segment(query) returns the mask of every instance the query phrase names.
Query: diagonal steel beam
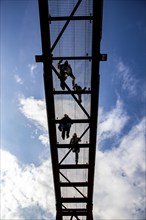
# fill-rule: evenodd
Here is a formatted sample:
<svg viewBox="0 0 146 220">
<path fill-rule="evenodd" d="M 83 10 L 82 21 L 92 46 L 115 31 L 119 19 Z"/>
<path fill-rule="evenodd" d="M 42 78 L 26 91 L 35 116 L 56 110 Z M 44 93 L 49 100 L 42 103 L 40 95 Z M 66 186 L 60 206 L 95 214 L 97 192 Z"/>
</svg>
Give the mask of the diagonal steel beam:
<svg viewBox="0 0 146 220">
<path fill-rule="evenodd" d="M 81 104 L 78 100 L 74 94 L 71 94 L 72 96 L 78 104 L 83 111 L 86 115 L 89 119 L 90 117 L 88 113 Z M 54 72 L 55 72 L 59 79 L 60 79 L 60 75 L 53 65 L 52 64 L 52 68 Z M 65 86 L 67 89 L 67 90 L 71 92 L 71 91 L 67 84 L 64 82 Z"/>
<path fill-rule="evenodd" d="M 72 217 L 76 217 L 77 220 L 81 220 L 78 218 L 78 216 L 71 214 L 71 220 L 72 218 Z M 64 207 L 64 210 L 67 210 L 66 206 L 62 204 L 62 207 Z M 62 211 L 63 211 L 63 210 L 62 209 Z"/>
<path fill-rule="evenodd" d="M 76 189 L 76 192 L 77 190 L 80 194 L 81 195 L 85 198 L 88 198 L 75 186 L 72 187 Z M 69 182 L 67 183 L 71 183 L 71 182 L 64 174 L 59 171 L 60 175 L 61 175 Z"/>
<path fill-rule="evenodd" d="M 67 152 L 67 153 L 62 159 L 59 163 L 59 165 L 62 163 L 72 150 L 72 149 L 74 146 L 73 144 L 72 148 L 70 144 L 71 149 Z M 80 141 L 82 137 L 83 137 L 90 127 L 91 126 L 88 126 L 81 136 L 80 135 L 79 139 Z"/>
<path fill-rule="evenodd" d="M 78 1 L 73 10 L 68 18 L 68 19 L 62 29 L 58 36 L 51 49 L 51 53 L 53 51 L 56 45 L 60 39 L 65 30 L 69 23 L 71 19 L 75 13 L 80 4 L 82 0 L 78 0 Z"/>
</svg>

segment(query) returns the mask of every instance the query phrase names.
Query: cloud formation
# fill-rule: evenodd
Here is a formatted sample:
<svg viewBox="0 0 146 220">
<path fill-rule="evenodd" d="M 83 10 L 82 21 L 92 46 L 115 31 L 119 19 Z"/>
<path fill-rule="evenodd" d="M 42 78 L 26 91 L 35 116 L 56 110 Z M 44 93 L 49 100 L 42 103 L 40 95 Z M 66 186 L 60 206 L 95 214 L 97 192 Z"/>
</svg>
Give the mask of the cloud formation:
<svg viewBox="0 0 146 220">
<path fill-rule="evenodd" d="M 145 132 L 144 134 L 146 118 L 144 118 L 136 124 L 131 127 L 127 133 L 123 134 L 123 130 L 127 123 L 130 116 L 128 116 L 121 101 L 117 100 L 115 107 L 111 111 L 107 112 L 100 110 L 99 130 L 98 139 L 98 147 L 96 157 L 96 162 L 94 192 L 94 218 L 104 220 L 144 220 L 145 214 L 145 174 L 146 170 L 145 165 Z M 28 165 L 20 164 L 16 157 L 8 152 L 3 150 L 1 150 L 3 160 L 1 169 L 2 175 L 1 183 L 2 187 L 2 219 L 6 220 L 13 219 L 30 219 L 30 216 L 36 219 L 55 219 L 54 215 L 55 211 L 54 191 L 52 177 L 52 169 L 50 160 L 43 159 L 41 165 L 37 167 L 32 164 Z M 42 130 L 42 135 L 37 137 L 41 140 L 42 144 L 47 144 L 47 128 L 46 119 L 45 104 L 43 100 L 37 100 L 33 97 L 26 98 L 21 96 L 20 101 L 20 110 L 28 120 L 35 124 L 36 127 Z M 115 135 L 119 136 L 118 146 L 114 146 L 114 141 L 112 148 L 102 152 L 100 147 L 105 139 L 116 136 Z M 9 160 L 9 163 L 4 162 Z"/>
<path fill-rule="evenodd" d="M 124 63 L 122 59 L 120 58 L 116 65 L 116 70 L 117 74 L 116 74 L 122 81 L 122 89 L 129 92 L 129 95 L 136 95 L 137 93 L 137 87 L 138 81 L 134 76 L 132 73 L 132 71 L 130 67 Z"/>
<path fill-rule="evenodd" d="M 100 141 L 105 140 L 108 138 L 111 138 L 115 136 L 116 135 L 120 134 L 122 131 L 122 130 L 128 121 L 129 118 L 125 110 L 124 109 L 123 103 L 118 99 L 116 103 L 116 105 L 112 110 L 108 112 L 103 112 L 105 111 L 101 108 L 100 107 L 99 116 L 98 134 L 98 142 L 102 142 Z"/>
<path fill-rule="evenodd" d="M 2 191 L 1 198 L 1 219 L 5 220 L 16 219 L 22 219 L 20 220 L 27 219 L 54 219 L 55 208 L 54 193 L 52 177 L 52 171 L 51 164 L 49 160 L 43 161 L 41 165 L 36 168 L 33 164 L 27 165 L 20 164 L 15 156 L 6 151 L 1 149 L 1 187 Z"/>
<path fill-rule="evenodd" d="M 24 82 L 23 81 L 18 74 L 15 74 L 14 76 L 16 83 L 20 84 L 21 86 Z"/>
<path fill-rule="evenodd" d="M 30 74 L 33 78 L 34 74 L 34 70 L 37 68 L 37 64 L 28 64 L 28 67 L 30 71 Z"/>
<path fill-rule="evenodd" d="M 139 123 L 132 127 L 128 134 L 122 137 L 118 147 L 114 148 L 114 145 L 112 149 L 104 152 L 97 151 L 95 183 L 94 206 L 94 214 L 98 219 L 117 220 L 128 220 L 135 219 L 140 220 L 144 220 L 146 208 L 145 203 L 145 188 L 146 184 L 145 179 L 145 174 L 146 170 L 145 163 L 145 136 L 144 132 L 145 122 L 145 117 Z"/>
<path fill-rule="evenodd" d="M 48 128 L 47 121 L 46 108 L 45 101 L 41 100 L 37 100 L 33 97 L 30 97 L 26 98 L 23 96 L 22 95 L 19 99 L 19 108 L 22 114 L 29 120 L 33 123 L 35 124 L 35 125 L 42 133 L 38 138 L 41 142 L 47 146 L 48 146 L 48 131 L 47 126 Z"/>
</svg>

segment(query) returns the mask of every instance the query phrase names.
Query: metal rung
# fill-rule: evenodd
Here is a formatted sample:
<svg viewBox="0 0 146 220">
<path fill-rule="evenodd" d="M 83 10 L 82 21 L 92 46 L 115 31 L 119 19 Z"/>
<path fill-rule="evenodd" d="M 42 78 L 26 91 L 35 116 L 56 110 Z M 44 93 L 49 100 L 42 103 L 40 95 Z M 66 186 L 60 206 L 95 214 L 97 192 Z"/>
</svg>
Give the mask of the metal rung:
<svg viewBox="0 0 146 220">
<path fill-rule="evenodd" d="M 90 119 L 72 119 L 71 122 L 74 123 L 90 123 Z M 57 119 L 59 120 L 54 120 L 56 124 L 62 123 L 61 122 L 61 120 Z"/>
<path fill-rule="evenodd" d="M 88 199 L 86 198 L 79 197 L 71 198 L 73 197 L 70 197 L 66 198 L 61 198 L 61 202 L 64 203 L 87 203 Z"/>
<path fill-rule="evenodd" d="M 88 182 L 60 182 L 60 186 L 63 187 L 87 187 L 88 186 Z"/>
<path fill-rule="evenodd" d="M 62 213 L 62 216 L 71 216 L 69 217 L 76 216 L 74 217 L 78 216 L 82 216 L 80 217 L 87 216 L 89 214 L 86 212 L 77 212 L 75 213 Z M 80 218 L 76 218 L 79 219 L 80 220 Z"/>
<path fill-rule="evenodd" d="M 55 57 L 51 56 L 51 59 L 54 60 L 62 60 L 60 59 L 67 60 L 91 60 L 92 58 L 92 56 L 78 56 L 74 57 L 76 56 L 72 57 L 68 57 L 70 56 L 64 57 Z M 50 57 L 45 56 L 41 55 L 36 55 L 35 58 L 36 62 L 44 62 L 45 60 L 49 60 Z"/>
<path fill-rule="evenodd" d="M 87 212 L 87 209 L 83 208 L 65 208 L 67 209 L 62 209 L 62 212 L 66 213 L 67 212 Z"/>
<path fill-rule="evenodd" d="M 89 164 L 76 164 L 78 165 L 74 164 L 60 164 L 59 167 L 59 169 L 88 169 L 89 168 Z"/>
<path fill-rule="evenodd" d="M 69 216 L 73 215 L 78 216 L 87 216 L 87 209 L 63 209 L 62 211 L 62 215 L 65 216 Z"/>
<path fill-rule="evenodd" d="M 87 60 L 92 61 L 90 60 L 94 58 L 91 56 L 85 55 L 87 56 L 67 56 L 55 57 L 57 56 L 53 57 L 52 55 L 52 60 Z M 39 57 L 41 56 L 39 55 L 38 55 Z"/>
<path fill-rule="evenodd" d="M 56 147 L 59 148 L 68 148 L 69 149 L 70 148 L 70 144 L 57 144 Z M 79 144 L 79 148 L 88 148 L 92 145 L 89 144 Z"/>
<path fill-rule="evenodd" d="M 60 16 L 56 17 L 58 16 L 52 16 L 54 17 L 49 16 L 48 20 L 51 21 L 58 21 L 69 20 L 67 19 L 72 20 L 92 20 L 93 18 L 93 16 L 72 16 L 71 18 L 68 16 Z"/>
<path fill-rule="evenodd" d="M 57 91 L 53 90 L 55 91 L 52 91 L 52 94 L 56 95 L 65 94 L 63 95 L 68 94 L 91 94 L 91 90 L 86 90 L 74 91 L 70 90 L 72 91 L 59 91 L 61 90 Z"/>
</svg>

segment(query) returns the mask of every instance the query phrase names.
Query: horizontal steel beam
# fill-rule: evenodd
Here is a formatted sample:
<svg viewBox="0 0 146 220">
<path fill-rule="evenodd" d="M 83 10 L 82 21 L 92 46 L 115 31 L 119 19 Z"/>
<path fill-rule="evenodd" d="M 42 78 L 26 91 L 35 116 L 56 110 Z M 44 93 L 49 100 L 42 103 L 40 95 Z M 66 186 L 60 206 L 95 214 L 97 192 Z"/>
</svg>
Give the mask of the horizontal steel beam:
<svg viewBox="0 0 146 220">
<path fill-rule="evenodd" d="M 59 148 L 70 148 L 70 144 L 57 144 L 56 147 Z M 88 148 L 92 145 L 88 144 L 79 144 L 79 147 L 82 148 Z"/>
<path fill-rule="evenodd" d="M 44 56 L 46 57 L 42 56 L 44 55 L 36 55 L 35 57 L 35 61 L 38 62 L 44 62 L 46 59 L 46 61 L 50 59 L 50 57 L 51 57 L 52 60 L 88 60 L 90 61 L 94 58 L 91 56 L 71 56 L 57 57 L 53 57 L 53 54 L 51 54 L 51 56 L 49 57 Z M 97 61 L 107 61 L 107 54 L 99 54 L 97 57 Z"/>
<path fill-rule="evenodd" d="M 88 214 L 86 209 L 81 210 L 77 209 L 75 210 L 77 211 L 73 210 L 75 211 L 68 210 L 70 211 L 66 211 L 64 212 L 63 210 L 62 215 L 63 216 L 76 216 L 74 217 L 79 216 L 87 216 L 87 214 Z"/>
<path fill-rule="evenodd" d="M 59 167 L 59 169 L 88 169 L 89 168 L 89 164 L 76 164 L 78 165 L 74 164 L 60 164 Z"/>
<path fill-rule="evenodd" d="M 76 186 L 77 187 L 87 187 L 88 186 L 88 182 L 60 182 L 60 187 L 72 187 Z"/>
<path fill-rule="evenodd" d="M 67 198 L 63 197 L 61 199 L 62 204 L 63 203 L 87 203 L 88 202 L 88 198 L 77 197 L 73 198 L 74 197 L 67 197 L 69 198 L 65 197 Z"/>
<path fill-rule="evenodd" d="M 52 56 L 52 60 L 87 60 L 91 61 L 93 58 L 93 56 L 86 54 L 86 56 L 71 56 L 57 57 L 53 57 L 53 54 Z M 97 61 L 107 61 L 107 54 L 103 54 L 99 53 L 97 56 Z"/>
<path fill-rule="evenodd" d="M 71 216 L 69 217 L 75 216 L 73 217 L 79 216 L 84 217 L 82 216 L 87 216 L 88 213 L 86 212 L 76 212 L 74 213 L 62 213 L 62 216 Z M 79 217 L 78 219 L 80 219 Z"/>
<path fill-rule="evenodd" d="M 50 16 L 49 16 L 48 20 L 51 21 L 61 21 L 70 19 L 71 20 L 92 20 L 93 18 L 93 16 L 72 16 L 71 18 L 68 16 L 52 16 L 54 17 Z"/>
<path fill-rule="evenodd" d="M 64 94 L 62 95 L 69 94 L 91 94 L 91 90 L 87 90 L 75 91 L 54 91 L 56 90 L 52 91 L 52 94 L 57 95 Z"/>
<path fill-rule="evenodd" d="M 90 123 L 90 119 L 72 119 L 71 122 L 74 123 Z M 61 122 L 61 118 L 60 120 L 58 119 L 53 121 L 57 124 L 59 124 Z"/>
<path fill-rule="evenodd" d="M 87 212 L 87 209 L 83 208 L 65 208 L 67 209 L 62 209 L 62 212 L 66 213 L 67 212 L 77 212 L 75 211 L 80 212 Z"/>
<path fill-rule="evenodd" d="M 53 57 L 52 55 L 52 60 L 90 60 L 94 57 L 90 56 L 89 57 L 87 53 L 86 56 L 71 56 L 57 57 Z"/>
<path fill-rule="evenodd" d="M 74 57 L 76 56 L 72 56 L 58 57 L 53 57 L 53 55 L 51 55 L 51 59 L 54 60 L 62 60 L 60 59 L 65 60 L 91 60 L 92 58 L 92 56 L 78 56 Z M 49 57 L 45 57 L 42 55 L 36 55 L 35 58 L 36 62 L 44 62 L 44 61 L 49 59 Z"/>
</svg>

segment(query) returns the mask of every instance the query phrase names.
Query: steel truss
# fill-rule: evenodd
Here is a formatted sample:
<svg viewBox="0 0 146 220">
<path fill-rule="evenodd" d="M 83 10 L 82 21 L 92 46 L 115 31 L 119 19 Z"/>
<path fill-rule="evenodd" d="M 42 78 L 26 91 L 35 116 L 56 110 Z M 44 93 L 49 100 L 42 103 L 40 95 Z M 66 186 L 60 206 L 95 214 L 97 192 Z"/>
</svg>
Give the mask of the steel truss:
<svg viewBox="0 0 146 220">
<path fill-rule="evenodd" d="M 36 62 L 42 62 L 44 70 L 44 81 L 47 115 L 48 125 L 53 173 L 56 202 L 56 220 L 64 220 L 64 216 L 68 216 L 70 220 L 75 219 L 80 220 L 80 216 L 84 216 L 86 220 L 93 220 L 93 200 L 94 178 L 96 148 L 97 123 L 98 117 L 99 80 L 100 82 L 99 69 L 99 62 L 106 59 L 106 54 L 100 54 L 100 46 L 102 27 L 102 16 L 103 0 L 93 0 L 93 8 L 92 15 L 88 16 L 75 16 L 75 13 L 83 0 L 78 0 L 71 13 L 69 16 L 64 16 L 60 17 L 54 16 L 55 17 L 50 16 L 51 12 L 49 12 L 49 0 L 38 0 L 40 21 L 42 49 L 42 55 L 36 55 Z M 60 94 L 65 95 L 69 93 L 85 114 L 88 119 L 74 119 L 72 123 L 87 123 L 87 127 L 80 137 L 80 139 L 84 136 L 87 131 L 89 131 L 89 143 L 80 144 L 80 148 L 89 149 L 89 160 L 88 164 L 64 164 L 63 162 L 70 153 L 72 149 L 69 144 L 59 144 L 57 141 L 56 128 L 56 124 L 60 122 L 60 120 L 56 119 L 54 101 L 54 96 Z M 65 33 L 67 27 L 72 20 L 76 21 L 83 20 L 87 20 L 92 21 L 92 56 L 67 56 L 65 57 L 53 56 L 53 51 L 60 39 L 63 33 Z M 76 60 L 91 60 L 92 64 L 91 67 L 91 90 L 85 91 L 72 91 L 66 83 L 65 84 L 66 91 L 54 91 L 53 84 L 53 73 L 59 78 L 60 76 L 53 64 L 53 60 L 61 60 L 59 59 Z M 76 181 L 72 182 L 63 172 L 63 170 L 81 170 L 87 170 L 88 176 L 87 181 L 83 182 Z M 50 24 L 55 21 L 59 22 L 64 20 L 66 21 L 63 27 L 52 46 L 50 42 L 51 37 L 50 34 Z M 85 107 L 80 103 L 75 95 L 80 93 L 91 95 L 91 109 L 89 114 Z M 72 187 L 80 194 L 80 197 L 63 197 L 61 193 L 61 187 L 65 188 Z M 61 148 L 70 149 L 59 162 L 58 151 Z M 68 208 L 67 204 L 75 204 L 77 203 L 85 204 L 84 208 Z M 87 190 L 87 196 L 78 188 L 84 186 Z M 60 180 L 61 176 L 65 180 L 64 182 Z"/>
</svg>

